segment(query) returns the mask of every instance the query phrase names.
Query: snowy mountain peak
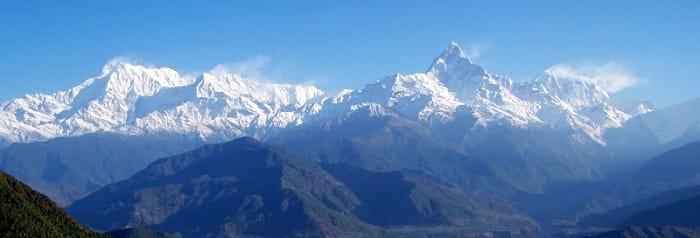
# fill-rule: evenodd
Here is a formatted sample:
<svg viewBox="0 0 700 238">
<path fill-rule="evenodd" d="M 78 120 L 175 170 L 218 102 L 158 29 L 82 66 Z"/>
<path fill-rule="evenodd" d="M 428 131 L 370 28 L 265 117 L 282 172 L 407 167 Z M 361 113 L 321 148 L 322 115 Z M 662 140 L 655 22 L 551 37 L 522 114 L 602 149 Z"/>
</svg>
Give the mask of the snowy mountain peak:
<svg viewBox="0 0 700 238">
<path fill-rule="evenodd" d="M 591 106 L 610 101 L 610 98 L 606 91 L 599 85 L 588 80 L 583 76 L 572 75 L 564 76 L 545 71 L 545 73 L 534 79 L 534 83 L 543 91 L 549 94 L 567 102 L 568 104 L 577 108 Z"/>
<path fill-rule="evenodd" d="M 617 108 L 630 115 L 633 116 L 644 114 L 651 112 L 656 110 L 655 106 L 649 101 L 645 101 L 637 99 L 626 100 L 622 100 L 618 99 L 619 100 L 613 100 L 612 104 Z"/>
<path fill-rule="evenodd" d="M 111 95 L 121 97 L 127 97 L 152 96 L 164 87 L 180 87 L 192 83 L 193 79 L 185 77 L 181 77 L 179 73 L 172 69 L 164 67 L 160 68 L 150 67 L 135 64 L 122 59 L 116 59 L 109 62 L 103 67 L 100 75 L 89 79 L 84 83 L 78 86 L 79 90 L 86 88 L 94 88 L 91 90 L 99 90 Z"/>
<path fill-rule="evenodd" d="M 449 62 L 449 61 L 454 60 L 460 60 L 462 59 L 468 61 L 470 64 L 471 62 L 457 43 L 453 41 L 450 44 L 441 54 L 438 58 L 440 58 L 444 59 Z"/>
<path fill-rule="evenodd" d="M 455 86 L 458 90 L 456 91 L 463 91 L 465 87 L 468 88 L 472 88 L 481 83 L 488 78 L 488 74 L 486 70 L 479 65 L 472 63 L 472 61 L 466 57 L 464 53 L 456 43 L 452 42 L 433 62 L 430 67 L 426 72 L 442 81 L 447 87 L 455 89 Z"/>
<path fill-rule="evenodd" d="M 436 58 L 435 58 L 430 68 L 426 71 L 436 73 L 449 71 L 466 66 L 467 65 L 472 65 L 472 61 L 469 59 L 467 57 L 457 43 L 453 42 Z"/>
<path fill-rule="evenodd" d="M 100 76 L 101 75 L 106 75 L 112 72 L 122 70 L 129 67 L 135 66 L 126 59 L 122 58 L 115 58 L 109 61 L 102 67 Z"/>
<path fill-rule="evenodd" d="M 169 133 L 198 136 L 204 140 L 220 141 L 242 136 L 267 137 L 287 127 L 327 120 L 361 108 L 369 108 L 376 116 L 390 111 L 409 119 L 436 126 L 458 119 L 467 114 L 477 121 L 472 126 L 508 125 L 523 128 L 561 128 L 575 131 L 576 137 L 587 137 L 601 144 L 605 143 L 602 139 L 606 128 L 619 127 L 633 116 L 651 111 L 651 105 L 641 104 L 622 106 L 613 103 L 605 90 L 593 80 L 584 76 L 564 74 L 548 70 L 535 79 L 525 82 L 515 82 L 509 78 L 489 73 L 483 67 L 470 61 L 457 44 L 453 42 L 434 60 L 428 71 L 411 74 L 395 74 L 369 84 L 359 90 L 347 90 L 333 96 L 325 97 L 323 91 L 313 86 L 271 83 L 245 77 L 228 71 L 223 67 L 217 67 L 195 78 L 182 76 L 177 71 L 167 68 L 146 67 L 123 60 L 113 60 L 104 66 L 100 74 L 66 91 L 49 94 L 34 94 L 3 103 L 0 113 L 0 143 L 40 141 L 62 136 L 74 136 L 100 131 L 107 131 L 128 134 Z"/>
<path fill-rule="evenodd" d="M 267 131 L 301 123 L 302 115 L 300 109 L 306 102 L 324 94 L 318 88 L 311 86 L 265 83 L 245 78 L 235 74 L 219 72 L 205 73 L 197 78 L 183 77 L 177 71 L 167 68 L 146 67 L 121 60 L 114 60 L 104 66 L 101 73 L 68 90 L 51 94 L 30 95 L 3 103 L 0 113 L 0 140 L 8 142 L 27 142 L 42 141 L 58 137 L 75 136 L 101 131 L 106 131 L 133 135 L 149 133 L 161 133 L 194 134 L 211 141 L 228 140 L 242 135 L 263 136 Z"/>
</svg>

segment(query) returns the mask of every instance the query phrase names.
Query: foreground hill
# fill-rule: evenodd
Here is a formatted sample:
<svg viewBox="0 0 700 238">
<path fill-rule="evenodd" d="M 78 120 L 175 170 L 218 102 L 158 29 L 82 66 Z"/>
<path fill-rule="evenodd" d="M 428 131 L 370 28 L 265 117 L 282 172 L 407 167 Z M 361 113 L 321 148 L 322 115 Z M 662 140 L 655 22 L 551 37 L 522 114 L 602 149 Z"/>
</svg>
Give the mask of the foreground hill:
<svg viewBox="0 0 700 238">
<path fill-rule="evenodd" d="M 104 237 L 99 234 L 86 229 L 71 218 L 54 203 L 45 196 L 35 191 L 7 174 L 0 172 L 0 237 Z"/>
<path fill-rule="evenodd" d="M 465 232 L 456 228 L 507 230 L 517 227 L 536 232 L 534 222 L 506 211 L 483 206 L 453 185 L 418 172 L 375 172 L 338 165 L 327 166 L 328 172 L 318 165 L 278 148 L 265 145 L 250 138 L 242 138 L 226 143 L 206 146 L 185 154 L 159 160 L 129 179 L 104 188 L 69 207 L 69 212 L 85 223 L 99 229 L 115 229 L 127 227 L 142 227 L 181 234 L 186 237 L 213 236 L 223 237 L 248 236 L 281 237 L 356 236 L 370 237 L 395 234 L 409 227 L 421 232 L 429 231 L 437 226 L 449 226 L 448 232 Z"/>
<path fill-rule="evenodd" d="M 171 232 L 181 232 L 185 237 L 219 236 L 228 237 L 242 235 L 277 237 L 282 236 L 316 236 L 355 232 L 369 234 L 375 233 L 375 228 L 361 222 L 349 215 L 352 208 L 358 204 L 357 200 L 347 188 L 340 186 L 317 166 L 291 158 L 279 149 L 268 147 L 250 138 L 243 138 L 228 143 L 206 146 L 185 154 L 156 161 L 147 168 L 128 180 L 106 187 L 69 207 L 69 212 L 92 227 L 105 230 L 136 226 Z"/>
</svg>

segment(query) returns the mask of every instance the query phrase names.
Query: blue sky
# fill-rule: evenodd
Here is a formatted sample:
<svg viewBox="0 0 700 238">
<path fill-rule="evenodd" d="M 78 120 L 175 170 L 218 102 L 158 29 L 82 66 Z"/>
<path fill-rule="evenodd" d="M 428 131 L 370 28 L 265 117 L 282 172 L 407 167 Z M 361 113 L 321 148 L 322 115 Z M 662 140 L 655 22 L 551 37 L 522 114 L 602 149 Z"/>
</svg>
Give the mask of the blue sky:
<svg viewBox="0 0 700 238">
<path fill-rule="evenodd" d="M 661 107 L 699 97 L 700 81 L 700 2 L 694 1 L 332 1 L 1 1 L 0 9 L 0 101 L 30 93 L 64 90 L 96 74 L 106 62 L 115 57 L 126 57 L 141 63 L 169 67 L 185 73 L 205 72 L 217 65 L 245 62 L 266 62 L 262 72 L 268 80 L 294 83 L 311 82 L 328 91 L 358 87 L 392 73 L 413 73 L 425 70 L 434 58 L 452 41 L 458 42 L 474 60 L 492 72 L 510 77 L 517 81 L 528 80 L 555 65 L 565 65 L 570 68 L 608 67 L 609 71 L 633 78 L 635 85 L 614 93 L 615 97 L 649 99 Z"/>
</svg>

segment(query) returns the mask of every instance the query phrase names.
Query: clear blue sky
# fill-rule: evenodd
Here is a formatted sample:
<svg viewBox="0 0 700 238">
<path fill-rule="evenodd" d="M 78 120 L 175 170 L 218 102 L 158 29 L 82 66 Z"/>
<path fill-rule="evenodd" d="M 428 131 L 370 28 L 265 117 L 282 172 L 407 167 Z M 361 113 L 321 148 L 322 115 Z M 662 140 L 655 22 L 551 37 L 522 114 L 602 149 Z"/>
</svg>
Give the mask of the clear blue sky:
<svg viewBox="0 0 700 238">
<path fill-rule="evenodd" d="M 651 99 L 655 104 L 664 106 L 700 97 L 700 1 L 692 1 L 418 1 L 100 1 L 10 1 L 0 1 L 0 101 L 34 92 L 52 92 L 66 89 L 97 73 L 104 63 L 115 57 L 123 56 L 154 65 L 171 67 L 181 72 L 199 72 L 208 70 L 218 64 L 245 61 L 260 56 L 268 57 L 270 62 L 263 72 L 272 80 L 286 82 L 314 82 L 323 89 L 331 91 L 343 88 L 359 88 L 366 83 L 396 72 L 411 73 L 425 70 L 434 58 L 453 40 L 470 52 L 477 48 L 481 55 L 474 60 L 492 72 L 507 76 L 519 81 L 528 80 L 552 65 L 563 63 L 592 62 L 596 64 L 615 62 L 642 80 L 641 84 L 616 93 L 617 97 Z"/>
</svg>

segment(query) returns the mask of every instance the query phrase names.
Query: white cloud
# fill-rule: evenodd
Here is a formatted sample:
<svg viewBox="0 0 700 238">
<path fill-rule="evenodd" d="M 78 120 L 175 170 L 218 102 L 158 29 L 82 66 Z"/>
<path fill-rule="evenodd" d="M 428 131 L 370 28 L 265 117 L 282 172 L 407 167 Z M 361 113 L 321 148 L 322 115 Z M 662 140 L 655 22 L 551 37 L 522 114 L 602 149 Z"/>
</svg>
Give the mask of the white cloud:
<svg viewBox="0 0 700 238">
<path fill-rule="evenodd" d="M 287 67 L 277 62 L 272 62 L 271 58 L 266 56 L 257 56 L 250 59 L 232 63 L 220 64 L 209 70 L 213 73 L 222 72 L 240 75 L 245 78 L 254 80 L 258 82 L 267 83 L 272 83 L 291 84 L 309 86 L 319 86 L 316 84 L 327 82 L 326 78 L 322 76 L 301 77 L 296 71 L 294 67 L 288 66 Z"/>
<path fill-rule="evenodd" d="M 463 50 L 467 57 L 472 60 L 476 60 L 486 51 L 491 47 L 485 44 L 472 44 L 463 49 Z"/>
<path fill-rule="evenodd" d="M 263 73 L 263 69 L 268 65 L 270 61 L 270 57 L 261 56 L 257 56 L 251 59 L 229 64 L 220 64 L 215 67 L 210 71 L 214 72 L 221 71 L 240 75 L 244 77 L 251 78 L 258 80 L 264 80 L 265 78 Z"/>
<path fill-rule="evenodd" d="M 571 65 L 567 64 L 559 64 L 548 68 L 545 72 L 553 76 L 563 78 L 574 78 L 598 84 L 609 93 L 615 93 L 629 87 L 635 86 L 641 82 L 639 78 L 633 75 L 631 71 L 622 65 L 614 62 L 609 62 L 605 64 L 585 63 L 579 63 Z"/>
</svg>

